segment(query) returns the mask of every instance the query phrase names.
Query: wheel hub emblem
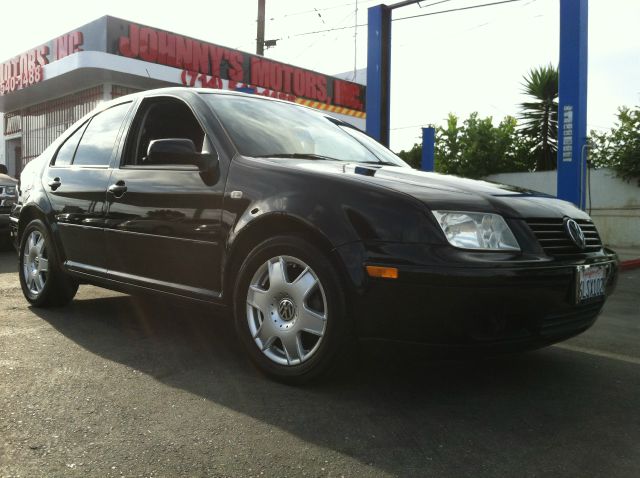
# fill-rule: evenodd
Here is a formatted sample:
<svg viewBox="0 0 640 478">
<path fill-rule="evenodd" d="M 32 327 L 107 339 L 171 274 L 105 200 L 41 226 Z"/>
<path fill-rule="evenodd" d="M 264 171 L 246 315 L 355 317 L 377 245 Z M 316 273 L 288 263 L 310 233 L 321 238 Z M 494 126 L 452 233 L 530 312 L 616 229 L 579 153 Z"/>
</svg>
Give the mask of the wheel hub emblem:
<svg viewBox="0 0 640 478">
<path fill-rule="evenodd" d="M 567 219 L 565 222 L 565 229 L 569 237 L 576 245 L 576 246 L 582 250 L 585 249 L 586 244 L 586 240 L 583 232 L 579 225 L 575 220 L 571 219 Z"/>
<path fill-rule="evenodd" d="M 294 303 L 288 298 L 283 298 L 280 302 L 278 306 L 278 312 L 282 320 L 287 321 L 291 321 L 295 316 L 296 312 L 296 308 Z"/>
</svg>

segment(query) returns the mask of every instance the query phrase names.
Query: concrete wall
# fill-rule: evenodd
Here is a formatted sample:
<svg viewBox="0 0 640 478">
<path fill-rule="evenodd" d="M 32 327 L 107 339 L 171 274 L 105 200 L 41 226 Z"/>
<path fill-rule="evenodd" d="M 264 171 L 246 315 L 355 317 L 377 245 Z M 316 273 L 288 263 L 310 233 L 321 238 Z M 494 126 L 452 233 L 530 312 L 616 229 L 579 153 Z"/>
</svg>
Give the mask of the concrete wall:
<svg viewBox="0 0 640 478">
<path fill-rule="evenodd" d="M 640 186 L 635 182 L 626 182 L 616 177 L 612 171 L 607 169 L 591 170 L 591 215 L 597 226 L 604 243 L 613 247 L 633 248 L 640 247 Z M 493 181 L 523 187 L 553 195 L 556 195 L 556 171 L 549 172 L 521 173 L 510 173 L 491 175 L 487 179 Z M 589 210 L 589 195 L 587 195 L 587 213 Z"/>
</svg>

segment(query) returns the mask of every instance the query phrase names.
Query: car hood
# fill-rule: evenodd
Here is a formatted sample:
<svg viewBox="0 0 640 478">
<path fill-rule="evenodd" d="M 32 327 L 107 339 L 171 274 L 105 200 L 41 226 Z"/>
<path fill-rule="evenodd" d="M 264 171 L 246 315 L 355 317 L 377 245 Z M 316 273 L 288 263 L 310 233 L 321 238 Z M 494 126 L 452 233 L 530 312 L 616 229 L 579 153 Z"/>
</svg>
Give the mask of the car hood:
<svg viewBox="0 0 640 478">
<path fill-rule="evenodd" d="M 0 185 L 17 185 L 18 181 L 10 176 L 9 176 L 5 174 L 0 174 Z"/>
<path fill-rule="evenodd" d="M 570 203 L 546 194 L 512 186 L 481 180 L 474 180 L 448 175 L 420 171 L 410 168 L 391 166 L 379 166 L 333 161 L 285 160 L 291 166 L 330 175 L 339 175 L 358 181 L 370 183 L 412 196 L 433 210 L 457 210 L 487 212 L 496 212 L 506 217 L 521 218 L 559 218 L 568 216 L 578 219 L 589 219 L 588 215 Z M 273 159 L 274 162 L 282 163 L 283 159 Z"/>
</svg>

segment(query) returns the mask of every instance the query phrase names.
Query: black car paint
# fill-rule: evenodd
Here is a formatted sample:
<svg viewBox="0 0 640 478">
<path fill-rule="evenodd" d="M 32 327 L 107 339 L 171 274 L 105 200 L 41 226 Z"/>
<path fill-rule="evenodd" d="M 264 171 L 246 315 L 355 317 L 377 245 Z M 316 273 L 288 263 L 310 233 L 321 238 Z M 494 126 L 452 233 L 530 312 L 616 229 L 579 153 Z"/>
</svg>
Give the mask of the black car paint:
<svg viewBox="0 0 640 478">
<path fill-rule="evenodd" d="M 22 198 L 12 214 L 17 220 L 36 210 L 47 218 L 67 271 L 86 281 L 125 291 L 152 290 L 226 306 L 232 301 L 233 275 L 253 239 L 271 224 L 306 235 L 324 245 L 344 277 L 352 314 L 359 337 L 447 344 L 508 343 L 548 343 L 580 332 L 592 324 L 604 300 L 577 308 L 573 303 L 575 268 L 579 264 L 606 263 L 610 269 L 607 293 L 612 293 L 617 275 L 617 257 L 607 250 L 561 259 L 545 255 L 523 219 L 535 217 L 589 219 L 588 215 L 571 204 L 544 195 L 501 185 L 419 172 L 406 168 L 294 159 L 240 157 L 212 110 L 195 90 L 169 89 L 131 96 L 132 109 L 124 123 L 109 167 L 90 171 L 68 169 L 64 174 L 49 164 L 58 146 L 71 132 L 66 133 L 40 157 L 41 177 Z M 188 103 L 204 130 L 219 161 L 218 181 L 208 185 L 197 169 L 138 169 L 121 166 L 124 144 L 137 107 L 143 98 L 156 95 L 178 98 Z M 503 215 L 520 243 L 520 252 L 492 252 L 460 250 L 449 245 L 429 209 L 493 212 Z M 587 318 L 550 336 L 541 334 L 541 324 L 548 316 L 583 312 Z M 365 264 L 392 265 L 401 271 L 398 281 L 371 279 L 364 272 Z M 124 180 L 127 190 L 120 199 L 106 192 L 106 186 Z M 59 176 L 61 185 L 53 195 L 48 184 Z M 61 207 L 60 197 L 68 198 Z"/>
</svg>

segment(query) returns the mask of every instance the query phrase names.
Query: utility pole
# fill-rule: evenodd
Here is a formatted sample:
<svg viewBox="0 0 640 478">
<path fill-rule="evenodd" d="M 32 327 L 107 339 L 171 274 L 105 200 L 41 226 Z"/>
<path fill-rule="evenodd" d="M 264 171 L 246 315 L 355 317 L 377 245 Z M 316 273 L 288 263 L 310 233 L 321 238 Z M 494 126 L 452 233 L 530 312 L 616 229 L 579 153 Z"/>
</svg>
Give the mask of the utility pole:
<svg viewBox="0 0 640 478">
<path fill-rule="evenodd" d="M 355 0 L 355 9 L 354 32 L 354 62 L 353 77 L 352 81 L 356 82 L 357 62 L 357 42 L 358 20 L 358 0 Z"/>
<path fill-rule="evenodd" d="M 257 31 L 257 35 L 256 54 L 262 56 L 264 55 L 265 26 L 265 0 L 258 0 L 258 8 Z"/>
</svg>

